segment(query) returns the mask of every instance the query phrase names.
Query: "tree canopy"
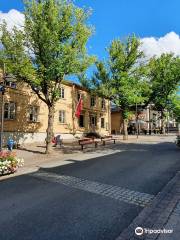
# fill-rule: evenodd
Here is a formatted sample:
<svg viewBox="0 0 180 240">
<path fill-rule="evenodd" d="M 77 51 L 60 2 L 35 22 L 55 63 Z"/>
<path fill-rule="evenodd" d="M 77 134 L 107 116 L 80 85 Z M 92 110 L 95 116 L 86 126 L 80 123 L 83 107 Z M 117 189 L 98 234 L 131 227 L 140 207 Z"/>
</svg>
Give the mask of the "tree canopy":
<svg viewBox="0 0 180 240">
<path fill-rule="evenodd" d="M 21 29 L 14 27 L 12 31 L 8 31 L 6 23 L 2 24 L 0 30 L 2 33 L 0 40 L 3 46 L 1 50 L 1 61 L 5 62 L 7 71 L 11 73 L 16 77 L 17 81 L 21 81 L 27 83 L 38 96 L 43 101 L 47 104 L 49 111 L 49 117 L 47 133 L 47 145 L 49 146 L 53 132 L 53 125 L 54 105 L 61 95 L 59 89 L 62 81 L 66 76 L 74 74 L 79 74 L 85 70 L 90 65 L 94 62 L 94 57 L 88 55 L 86 46 L 87 42 L 93 31 L 92 27 L 87 24 L 87 20 L 91 12 L 75 6 L 72 2 L 64 0 L 25 0 L 25 23 L 23 28 Z"/>
<path fill-rule="evenodd" d="M 149 100 L 154 103 L 157 109 L 157 110 L 162 111 L 168 106 L 171 95 L 172 95 L 176 92 L 178 87 L 180 83 L 180 61 L 179 57 L 175 57 L 171 54 L 163 54 L 158 58 L 152 58 L 149 63 L 148 68 L 149 68 L 149 72 L 148 76 L 149 78 L 152 91 Z"/>
<path fill-rule="evenodd" d="M 108 49 L 109 59 L 105 62 L 97 62 L 96 65 L 97 69 L 92 80 L 98 92 L 105 96 L 109 97 L 116 105 L 121 108 L 123 116 L 124 121 L 128 122 L 127 121 L 130 109 L 133 105 L 143 103 L 147 96 L 149 91 L 148 84 L 146 80 L 143 63 L 143 52 L 139 51 L 140 41 L 136 36 L 132 35 L 125 42 L 118 39 L 113 41 Z M 124 134 L 127 135 L 127 123 L 124 127 Z"/>
<path fill-rule="evenodd" d="M 175 119 L 177 123 L 180 123 L 180 96 L 177 92 L 176 94 L 172 95 L 167 106 L 167 109 L 168 111 L 171 115 Z"/>
<path fill-rule="evenodd" d="M 150 60 L 148 66 L 148 71 L 149 71 L 148 75 L 150 83 L 151 89 L 152 90 L 149 98 L 149 102 L 152 102 L 155 106 L 156 109 L 161 112 L 162 126 L 162 132 L 165 133 L 165 116 L 166 118 L 165 110 L 166 110 L 171 106 L 175 111 L 175 106 L 172 101 L 173 100 L 174 101 L 175 100 L 174 96 L 177 91 L 180 81 L 180 58 L 176 57 L 171 54 L 162 54 L 159 58 L 155 57 Z"/>
</svg>

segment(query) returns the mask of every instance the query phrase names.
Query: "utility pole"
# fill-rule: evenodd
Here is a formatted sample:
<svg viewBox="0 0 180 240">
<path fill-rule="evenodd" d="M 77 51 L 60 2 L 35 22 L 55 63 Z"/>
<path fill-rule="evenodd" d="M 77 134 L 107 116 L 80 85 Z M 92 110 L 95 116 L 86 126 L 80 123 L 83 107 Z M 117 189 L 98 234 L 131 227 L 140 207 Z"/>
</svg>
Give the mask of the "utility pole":
<svg viewBox="0 0 180 240">
<path fill-rule="evenodd" d="M 3 66 L 3 76 L 2 80 L 3 80 L 1 87 L 2 100 L 1 111 L 1 123 L 0 138 L 0 153 L 3 149 L 3 141 L 4 125 L 4 102 L 5 86 L 5 76 L 6 78 L 5 73 L 5 63 Z"/>
<path fill-rule="evenodd" d="M 151 119 L 151 104 L 149 104 L 149 135 L 151 135 L 151 128 L 152 130 L 151 126 L 152 128 Z"/>
</svg>

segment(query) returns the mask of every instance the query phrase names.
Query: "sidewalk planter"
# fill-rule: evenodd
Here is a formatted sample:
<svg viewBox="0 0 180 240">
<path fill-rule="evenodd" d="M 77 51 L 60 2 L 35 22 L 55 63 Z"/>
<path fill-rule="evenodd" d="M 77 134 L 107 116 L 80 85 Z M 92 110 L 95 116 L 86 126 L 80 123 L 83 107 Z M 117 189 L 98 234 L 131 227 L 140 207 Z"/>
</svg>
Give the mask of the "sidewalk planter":
<svg viewBox="0 0 180 240">
<path fill-rule="evenodd" d="M 0 152 L 0 176 L 13 173 L 20 167 L 24 165 L 24 160 L 17 157 L 15 153 L 13 152 L 8 151 L 4 152 Z"/>
</svg>

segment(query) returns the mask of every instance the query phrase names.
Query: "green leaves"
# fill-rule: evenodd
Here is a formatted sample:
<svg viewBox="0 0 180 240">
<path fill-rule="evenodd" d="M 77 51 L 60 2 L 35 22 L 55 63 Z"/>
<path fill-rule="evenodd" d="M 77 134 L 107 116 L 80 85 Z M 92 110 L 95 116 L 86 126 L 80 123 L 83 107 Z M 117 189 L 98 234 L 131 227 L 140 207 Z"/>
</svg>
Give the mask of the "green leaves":
<svg viewBox="0 0 180 240">
<path fill-rule="evenodd" d="M 176 92 L 180 82 L 180 59 L 177 57 L 175 57 L 171 54 L 164 54 L 157 58 L 152 58 L 149 63 L 148 68 L 149 66 L 149 74 L 148 74 L 150 81 L 152 92 L 150 96 L 150 101 L 152 101 L 155 105 L 157 109 L 162 111 L 167 107 L 169 102 L 169 98 Z"/>
<path fill-rule="evenodd" d="M 177 92 L 175 95 L 171 97 L 171 99 L 170 103 L 167 108 L 168 108 L 168 109 L 173 115 L 178 123 L 180 123 L 180 94 L 179 96 Z"/>
<path fill-rule="evenodd" d="M 72 2 L 63 0 L 43 0 L 39 1 L 33 0 L 25 0 L 25 23 L 23 31 L 15 28 L 10 33 L 7 29 L 5 24 L 0 27 L 2 32 L 1 41 L 4 47 L 1 55 L 7 65 L 7 70 L 15 75 L 17 79 L 28 83 L 31 87 L 38 86 L 39 92 L 43 101 L 49 104 L 58 99 L 58 91 L 61 81 L 67 76 L 73 74 L 79 74 L 87 69 L 95 60 L 94 56 L 89 56 L 86 47 L 87 42 L 92 33 L 92 28 L 86 23 L 90 12 L 75 6 Z"/>
<path fill-rule="evenodd" d="M 143 56 L 143 52 L 139 51 L 140 41 L 133 35 L 128 37 L 126 43 L 119 40 L 114 40 L 108 48 L 109 58 L 106 63 L 100 62 L 96 63 L 97 70 L 94 74 L 93 81 L 95 86 L 98 91 L 107 96 L 118 106 L 124 111 L 124 117 L 127 118 L 129 110 L 132 105 L 136 103 L 143 103 L 145 97 L 145 93 L 144 89 L 147 89 L 147 83 L 143 77 L 143 67 L 140 63 Z"/>
</svg>

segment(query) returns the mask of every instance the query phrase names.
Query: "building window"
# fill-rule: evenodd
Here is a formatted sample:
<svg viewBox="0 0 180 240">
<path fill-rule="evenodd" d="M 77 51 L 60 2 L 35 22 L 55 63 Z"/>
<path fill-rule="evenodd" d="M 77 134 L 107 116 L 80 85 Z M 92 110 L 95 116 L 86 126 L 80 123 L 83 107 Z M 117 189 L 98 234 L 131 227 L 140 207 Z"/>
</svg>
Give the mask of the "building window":
<svg viewBox="0 0 180 240">
<path fill-rule="evenodd" d="M 105 109 L 105 99 L 102 99 L 101 102 L 101 108 L 104 109 Z"/>
<path fill-rule="evenodd" d="M 101 128 L 105 128 L 105 119 L 103 118 L 101 118 Z"/>
<path fill-rule="evenodd" d="M 84 127 L 84 115 L 80 115 L 79 120 L 79 127 Z"/>
<path fill-rule="evenodd" d="M 97 117 L 95 116 L 90 116 L 90 122 L 91 126 L 97 126 Z"/>
<path fill-rule="evenodd" d="M 16 115 L 16 104 L 13 102 L 9 102 L 11 103 L 5 103 L 4 106 L 4 119 L 10 120 L 14 120 Z"/>
<path fill-rule="evenodd" d="M 65 91 L 64 88 L 61 87 L 60 90 L 60 98 L 64 98 L 63 99 L 65 98 L 65 93 L 64 95 Z"/>
<path fill-rule="evenodd" d="M 16 88 L 16 83 L 11 81 L 6 81 L 6 86 L 12 88 L 16 89 L 14 88 Z"/>
<path fill-rule="evenodd" d="M 106 130 L 107 132 L 109 130 L 109 126 L 107 121 L 106 123 Z"/>
<path fill-rule="evenodd" d="M 39 107 L 35 106 L 30 106 L 29 109 L 29 121 L 32 122 L 38 122 L 38 119 Z"/>
<path fill-rule="evenodd" d="M 95 98 L 96 97 L 91 97 L 91 101 L 90 99 L 91 103 L 90 101 L 91 107 L 94 107 L 96 103 Z"/>
<path fill-rule="evenodd" d="M 62 110 L 60 111 L 59 112 L 59 122 L 61 123 L 65 123 L 65 112 L 66 111 Z"/>
<path fill-rule="evenodd" d="M 79 92 L 77 94 L 77 100 L 79 101 L 81 96 L 82 100 L 84 99 L 84 94 L 83 94 Z"/>
</svg>

